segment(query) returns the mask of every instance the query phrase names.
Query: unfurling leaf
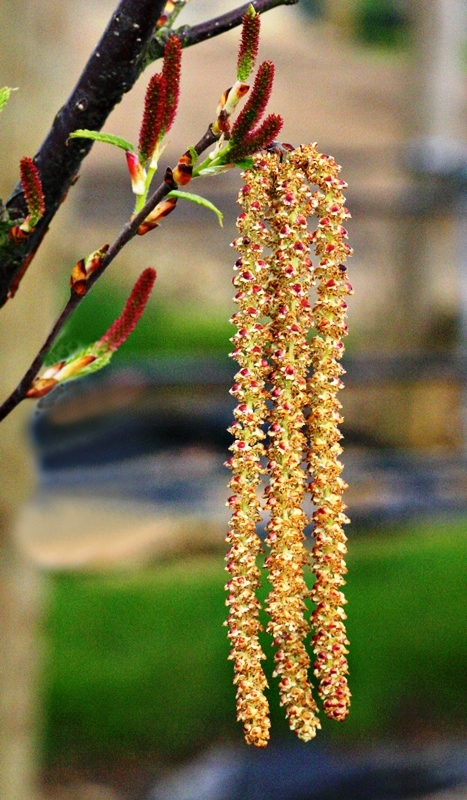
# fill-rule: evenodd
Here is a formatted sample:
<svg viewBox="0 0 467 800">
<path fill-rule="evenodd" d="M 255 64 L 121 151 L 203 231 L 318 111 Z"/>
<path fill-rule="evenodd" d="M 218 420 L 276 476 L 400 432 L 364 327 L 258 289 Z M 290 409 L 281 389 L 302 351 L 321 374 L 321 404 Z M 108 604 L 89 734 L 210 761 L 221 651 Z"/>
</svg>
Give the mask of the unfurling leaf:
<svg viewBox="0 0 467 800">
<path fill-rule="evenodd" d="M 130 173 L 133 193 L 139 196 L 145 196 L 146 192 L 146 172 L 141 163 L 137 155 L 133 152 L 127 149 L 125 153 L 127 161 L 127 165 Z"/>
<path fill-rule="evenodd" d="M 205 198 L 196 194 L 177 190 L 172 190 L 167 196 L 167 198 L 177 198 L 186 200 L 205 207 L 215 213 L 221 226 L 223 226 L 223 214 L 215 205 Z"/>
<path fill-rule="evenodd" d="M 126 151 L 134 152 L 134 146 L 126 140 L 121 137 L 115 136 L 114 135 L 85 129 L 78 129 L 70 134 L 69 138 L 84 138 L 114 145 Z"/>
<path fill-rule="evenodd" d="M 8 101 L 12 91 L 17 91 L 17 88 L 3 87 L 1 88 L 0 89 L 0 112 L 1 112 Z"/>
</svg>

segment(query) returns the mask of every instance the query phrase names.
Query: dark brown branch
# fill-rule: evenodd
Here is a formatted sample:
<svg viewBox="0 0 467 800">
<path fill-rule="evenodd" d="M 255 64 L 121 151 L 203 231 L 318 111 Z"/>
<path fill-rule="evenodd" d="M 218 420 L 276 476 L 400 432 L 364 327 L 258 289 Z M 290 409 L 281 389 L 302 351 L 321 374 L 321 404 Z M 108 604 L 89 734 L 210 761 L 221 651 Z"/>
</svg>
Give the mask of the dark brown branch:
<svg viewBox="0 0 467 800">
<path fill-rule="evenodd" d="M 49 225 L 79 170 L 82 161 L 93 145 L 89 140 L 69 140 L 70 133 L 79 128 L 100 130 L 112 109 L 132 87 L 146 65 L 163 54 L 163 41 L 152 39 L 156 22 L 165 4 L 165 0 L 121 0 L 69 99 L 56 115 L 50 131 L 35 157 L 35 161 L 39 169 L 46 199 L 46 213 L 30 236 L 20 244 L 14 244 L 7 239 L 0 243 L 0 307 L 4 304 L 17 276 L 34 255 Z M 239 25 L 247 5 L 203 24 L 178 30 L 185 48 Z M 7 209 L 11 219 L 20 219 L 27 215 L 21 187 L 18 183 L 7 202 Z M 284 4 L 293 4 L 299 0 L 254 0 L 253 4 L 259 12 Z"/>
<path fill-rule="evenodd" d="M 16 388 L 0 407 L 0 422 L 26 397 L 27 392 L 42 366 L 51 348 L 70 316 L 80 304 L 86 295 L 81 296 L 72 291 L 69 300 L 53 326 L 44 343 L 30 366 Z M 123 228 L 108 250 L 99 268 L 87 279 L 87 293 L 105 271 L 122 249 L 137 233 L 139 227 L 154 208 L 171 190 L 171 186 L 164 181 L 151 196 L 141 211 L 128 223 Z M 209 127 L 208 131 L 199 141 L 194 148 L 199 155 L 219 138 L 214 135 Z"/>
<path fill-rule="evenodd" d="M 109 114 L 125 93 L 131 89 L 141 71 L 141 63 L 157 21 L 165 4 L 165 0 L 121 0 L 98 44 L 91 55 L 77 84 L 68 100 L 56 115 L 49 133 L 35 157 L 35 161 L 39 170 L 46 200 L 46 212 L 33 234 L 22 244 L 0 249 L 0 306 L 5 302 L 9 288 L 28 255 L 35 250 L 38 241 L 54 216 L 79 169 L 81 162 L 91 148 L 91 142 L 84 140 L 68 141 L 70 133 L 78 128 L 100 130 Z M 11 219 L 24 218 L 26 210 L 21 186 L 18 184 L 7 202 L 7 208 Z"/>
</svg>

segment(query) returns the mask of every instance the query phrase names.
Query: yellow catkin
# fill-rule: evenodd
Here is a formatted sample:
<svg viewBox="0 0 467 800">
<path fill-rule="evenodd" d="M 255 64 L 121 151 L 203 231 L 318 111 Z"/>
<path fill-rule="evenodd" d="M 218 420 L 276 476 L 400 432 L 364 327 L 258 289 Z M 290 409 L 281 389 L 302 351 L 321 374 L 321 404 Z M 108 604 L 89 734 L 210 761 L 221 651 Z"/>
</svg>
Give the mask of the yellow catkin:
<svg viewBox="0 0 467 800">
<path fill-rule="evenodd" d="M 305 600 L 310 595 L 304 577 L 304 566 L 310 561 L 304 545 L 307 518 L 302 508 L 305 491 L 306 476 L 301 466 L 306 440 L 303 430 L 305 422 L 303 411 L 307 403 L 307 374 L 311 360 L 307 336 L 312 319 L 308 297 L 312 279 L 312 266 L 309 257 L 307 218 L 311 211 L 311 194 L 304 174 L 287 159 L 281 162 L 277 155 L 269 155 L 269 168 L 275 178 L 271 194 L 268 215 L 270 254 L 269 313 L 271 320 L 271 344 L 269 349 L 271 394 L 268 457 L 269 484 L 266 490 L 267 504 L 270 516 L 266 541 L 271 550 L 265 562 L 273 589 L 268 596 L 266 609 L 270 619 L 267 629 L 277 647 L 274 676 L 279 677 L 279 693 L 291 728 L 302 740 L 307 741 L 314 737 L 320 725 L 308 675 L 310 661 L 304 642 L 309 631 Z"/>
<path fill-rule="evenodd" d="M 314 146 L 310 145 L 296 151 L 295 158 L 305 171 L 309 182 L 319 186 L 315 196 L 318 225 L 312 237 L 319 263 L 315 270 L 317 285 L 317 300 L 313 309 L 314 324 L 318 334 L 311 341 L 313 374 L 308 383 L 310 412 L 307 420 L 310 445 L 308 456 L 309 469 L 312 479 L 310 490 L 316 509 L 313 515 L 315 545 L 313 551 L 314 570 L 316 579 L 311 595 L 316 607 L 311 619 L 314 630 L 313 643 L 316 660 L 314 673 L 319 681 L 319 693 L 323 700 L 323 708 L 328 717 L 341 721 L 348 715 L 350 697 L 346 675 L 348 671 L 344 605 L 346 601 L 340 587 L 344 584 L 346 540 L 342 525 L 348 522 L 341 494 L 348 487 L 340 475 L 343 467 L 338 457 L 341 453 L 339 425 L 343 420 L 336 394 L 343 385 L 340 376 L 343 372 L 340 362 L 344 349 L 342 340 L 347 334 L 345 297 L 352 292 L 344 262 L 351 252 L 346 240 L 347 232 L 343 224 L 349 216 L 342 191 L 347 186 L 339 177 L 340 168 L 331 157 L 318 154 Z"/>
<path fill-rule="evenodd" d="M 232 456 L 227 463 L 232 471 L 230 504 L 232 511 L 228 540 L 230 548 L 227 558 L 229 615 L 228 622 L 237 689 L 237 718 L 243 722 L 246 741 L 261 747 L 268 743 L 270 722 L 264 690 L 267 686 L 261 663 L 264 657 L 259 641 L 259 604 L 256 595 L 261 573 L 256 563 L 262 546 L 255 527 L 262 517 L 258 493 L 262 476 L 267 471 L 266 504 L 269 513 L 266 566 L 272 587 L 265 606 L 269 617 L 268 629 L 276 648 L 274 677 L 279 677 L 279 689 L 290 727 L 305 742 L 312 738 L 320 726 L 308 674 L 311 663 L 304 643 L 311 629 L 306 618 L 306 600 L 311 597 L 316 606 L 312 616 L 315 674 L 326 715 L 338 720 L 346 718 L 349 702 L 343 603 L 345 537 L 342 526 L 347 520 L 341 494 L 347 486 L 340 476 L 340 404 L 335 394 L 342 385 L 340 378 L 346 307 L 345 296 L 351 292 L 344 262 L 351 252 L 343 223 L 349 215 L 343 197 L 344 182 L 338 177 L 339 168 L 332 158 L 319 154 L 314 144 L 289 151 L 262 153 L 254 158 L 254 167 L 242 174 L 245 182 L 238 201 L 243 209 L 237 220 L 239 236 L 232 245 L 239 251 L 234 280 L 238 310 L 231 319 L 237 328 L 232 356 L 240 365 L 231 392 L 238 401 L 234 412 Z M 316 580 L 310 594 L 303 573 L 310 559 L 304 545 L 307 518 L 302 507 L 307 488 L 315 505 L 313 564 Z M 310 244 L 314 244 L 320 262 L 314 271 L 309 255 Z M 315 233 L 308 232 L 307 217 L 316 214 L 319 222 Z M 312 309 L 309 298 L 310 288 L 317 282 L 317 300 Z M 305 459 L 312 478 L 310 485 L 302 464 Z M 269 423 L 267 448 L 264 444 L 265 423 Z M 309 341 L 309 331 L 314 325 L 318 334 Z M 319 186 L 312 195 L 310 185 Z"/>
<path fill-rule="evenodd" d="M 256 563 L 262 545 L 256 531 L 256 524 L 261 518 L 257 489 L 263 469 L 260 460 L 264 453 L 262 426 L 267 416 L 265 379 L 270 369 L 264 355 L 269 335 L 268 326 L 260 322 L 265 310 L 266 296 L 263 286 L 267 265 L 262 258 L 266 229 L 263 221 L 264 209 L 270 189 L 270 179 L 267 173 L 248 171 L 243 175 L 245 183 L 238 200 L 243 209 L 237 223 L 241 234 L 232 245 L 241 253 L 235 267 L 234 284 L 238 291 L 235 297 L 238 308 L 231 321 L 236 325 L 237 331 L 233 338 L 234 350 L 231 355 L 240 364 L 231 392 L 238 402 L 234 412 L 235 421 L 230 430 L 236 439 L 231 447 L 234 456 L 227 462 L 233 474 L 229 485 L 234 492 L 228 502 L 232 509 L 232 516 L 227 540 L 231 546 L 227 557 L 227 569 L 231 575 L 226 587 L 229 594 L 227 602 L 230 608 L 228 623 L 232 648 L 230 657 L 234 662 L 237 691 L 237 719 L 243 722 L 246 742 L 258 746 L 266 746 L 269 736 L 268 703 L 263 691 L 267 684 L 261 665 L 264 656 L 258 640 L 259 624 L 259 603 L 255 595 L 259 583 L 260 571 Z"/>
</svg>

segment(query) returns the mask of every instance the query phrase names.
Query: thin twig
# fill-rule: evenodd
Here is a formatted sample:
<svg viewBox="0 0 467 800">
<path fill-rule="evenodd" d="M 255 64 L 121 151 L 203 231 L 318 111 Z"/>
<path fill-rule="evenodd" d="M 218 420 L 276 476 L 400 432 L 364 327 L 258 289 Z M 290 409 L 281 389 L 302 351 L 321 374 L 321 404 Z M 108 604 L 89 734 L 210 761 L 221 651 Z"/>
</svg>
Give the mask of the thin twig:
<svg viewBox="0 0 467 800">
<path fill-rule="evenodd" d="M 212 19 L 194 26 L 182 26 L 175 31 L 181 42 L 183 48 L 205 41 L 230 30 L 240 25 L 246 11 L 250 4 L 254 6 L 255 10 L 260 14 L 279 6 L 297 4 L 300 0 L 251 0 L 251 3 L 247 3 L 231 11 Z M 162 56 L 165 44 L 164 37 L 155 34 L 149 45 L 144 63 L 145 67 Z"/>
<path fill-rule="evenodd" d="M 89 152 L 93 143 L 89 140 L 69 140 L 69 134 L 80 127 L 99 131 L 113 108 L 132 87 L 147 64 L 163 55 L 163 41 L 155 39 L 151 41 L 156 23 L 165 4 L 165 0 L 121 0 L 104 33 L 84 69 L 70 97 L 56 115 L 49 133 L 35 156 L 46 196 L 46 212 L 31 235 L 19 245 L 7 242 L 0 246 L 0 307 L 7 301 L 9 291 L 27 261 L 35 255 L 45 232 L 78 173 L 81 163 Z M 177 30 L 184 48 L 213 37 L 240 24 L 247 4 L 233 11 L 196 26 Z M 21 184 L 17 184 L 6 204 L 11 220 L 20 219 L 27 215 Z M 299 0 L 253 0 L 253 4 L 260 14 L 276 6 L 294 4 Z"/>
<path fill-rule="evenodd" d="M 123 248 L 137 233 L 139 227 L 144 221 L 148 215 L 166 195 L 170 192 L 172 187 L 164 180 L 151 196 L 141 211 L 129 222 L 125 224 L 105 255 L 100 266 L 88 277 L 86 294 L 81 296 L 72 291 L 69 299 L 53 326 L 45 341 L 28 369 L 16 388 L 0 407 L 0 422 L 26 397 L 27 392 L 42 366 L 53 344 L 71 315 L 75 311 L 91 288 L 102 275 Z M 194 148 L 199 155 L 218 139 L 209 126 L 207 131 Z"/>
</svg>

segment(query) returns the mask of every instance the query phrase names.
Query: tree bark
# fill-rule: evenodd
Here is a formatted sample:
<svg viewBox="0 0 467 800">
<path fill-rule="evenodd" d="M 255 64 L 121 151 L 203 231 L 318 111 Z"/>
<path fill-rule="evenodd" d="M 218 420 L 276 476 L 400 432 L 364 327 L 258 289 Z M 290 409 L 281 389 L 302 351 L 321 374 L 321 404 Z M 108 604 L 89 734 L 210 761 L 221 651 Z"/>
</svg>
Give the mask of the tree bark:
<svg viewBox="0 0 467 800">
<path fill-rule="evenodd" d="M 39 149 L 35 159 L 41 178 L 46 200 L 46 212 L 33 233 L 19 245 L 5 238 L 0 246 L 0 306 L 6 301 L 11 286 L 28 256 L 35 252 L 49 224 L 77 174 L 81 163 L 92 147 L 92 142 L 85 140 L 68 140 L 71 132 L 79 128 L 100 130 L 112 109 L 133 86 L 138 76 L 157 21 L 165 4 L 165 0 L 121 0 L 98 44 L 91 55 L 81 76 L 69 99 L 56 115 L 49 133 Z M 26 211 L 22 189 L 18 183 L 6 204 L 11 219 L 25 218 Z"/>
</svg>

